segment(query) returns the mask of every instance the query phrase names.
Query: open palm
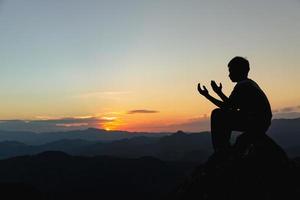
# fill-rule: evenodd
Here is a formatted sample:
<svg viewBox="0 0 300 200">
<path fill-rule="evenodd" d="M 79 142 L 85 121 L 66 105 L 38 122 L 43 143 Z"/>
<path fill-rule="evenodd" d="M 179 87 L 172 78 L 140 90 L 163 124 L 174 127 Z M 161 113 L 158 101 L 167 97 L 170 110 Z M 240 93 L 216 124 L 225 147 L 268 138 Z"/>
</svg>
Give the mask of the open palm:
<svg viewBox="0 0 300 200">
<path fill-rule="evenodd" d="M 200 83 L 198 83 L 198 91 L 201 95 L 206 96 L 210 95 L 209 94 L 209 93 L 206 87 L 204 85 L 202 90 Z"/>
<path fill-rule="evenodd" d="M 219 93 L 222 91 L 222 86 L 221 82 L 219 86 L 218 86 L 215 81 L 212 80 L 211 82 L 211 86 L 214 92 Z"/>
</svg>

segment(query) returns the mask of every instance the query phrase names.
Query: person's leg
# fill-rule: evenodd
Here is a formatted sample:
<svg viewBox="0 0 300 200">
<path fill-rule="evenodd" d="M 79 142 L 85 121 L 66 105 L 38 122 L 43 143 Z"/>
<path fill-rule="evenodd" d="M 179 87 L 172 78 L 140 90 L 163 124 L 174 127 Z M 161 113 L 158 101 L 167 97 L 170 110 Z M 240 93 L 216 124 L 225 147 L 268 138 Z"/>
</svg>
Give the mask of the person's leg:
<svg viewBox="0 0 300 200">
<path fill-rule="evenodd" d="M 231 134 L 230 123 L 230 116 L 227 111 L 220 109 L 216 109 L 212 111 L 211 116 L 211 129 L 212 141 L 213 147 L 215 152 L 224 152 L 228 150 L 230 146 L 230 138 Z"/>
</svg>

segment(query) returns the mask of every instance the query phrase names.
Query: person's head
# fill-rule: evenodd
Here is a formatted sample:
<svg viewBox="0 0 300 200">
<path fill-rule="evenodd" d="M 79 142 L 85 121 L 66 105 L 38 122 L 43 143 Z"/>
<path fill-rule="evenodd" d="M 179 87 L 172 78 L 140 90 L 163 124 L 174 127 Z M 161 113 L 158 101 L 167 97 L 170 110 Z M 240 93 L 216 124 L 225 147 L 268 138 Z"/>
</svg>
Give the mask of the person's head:
<svg viewBox="0 0 300 200">
<path fill-rule="evenodd" d="M 229 76 L 232 82 L 238 82 L 244 80 L 248 78 L 248 73 L 250 69 L 248 60 L 242 57 L 237 56 L 230 60 L 230 61 L 228 64 L 229 72 Z"/>
</svg>

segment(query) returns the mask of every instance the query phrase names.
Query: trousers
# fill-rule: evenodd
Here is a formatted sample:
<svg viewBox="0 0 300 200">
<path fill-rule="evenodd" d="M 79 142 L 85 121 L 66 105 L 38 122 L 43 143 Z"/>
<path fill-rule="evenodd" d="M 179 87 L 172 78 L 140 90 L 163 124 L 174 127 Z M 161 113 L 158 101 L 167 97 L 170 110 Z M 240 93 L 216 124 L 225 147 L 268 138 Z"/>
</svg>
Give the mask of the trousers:
<svg viewBox="0 0 300 200">
<path fill-rule="evenodd" d="M 212 144 L 215 152 L 222 151 L 227 151 L 231 147 L 230 142 L 231 135 L 232 131 L 238 131 L 243 132 L 239 139 L 239 143 L 238 148 L 244 148 L 258 138 L 263 134 L 265 134 L 271 124 L 271 120 L 267 119 L 262 119 L 264 118 L 250 116 L 240 111 L 220 109 L 219 108 L 212 111 L 211 116 L 211 128 Z"/>
</svg>

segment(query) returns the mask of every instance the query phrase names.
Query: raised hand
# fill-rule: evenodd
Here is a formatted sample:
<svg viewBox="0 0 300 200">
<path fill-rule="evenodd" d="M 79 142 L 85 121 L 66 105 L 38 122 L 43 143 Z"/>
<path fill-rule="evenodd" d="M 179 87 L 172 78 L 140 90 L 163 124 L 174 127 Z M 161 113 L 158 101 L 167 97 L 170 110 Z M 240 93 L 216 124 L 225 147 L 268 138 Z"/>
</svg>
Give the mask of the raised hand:
<svg viewBox="0 0 300 200">
<path fill-rule="evenodd" d="M 209 93 L 206 87 L 204 85 L 202 90 L 200 83 L 198 83 L 198 92 L 202 95 L 206 97 L 209 96 Z"/>
<path fill-rule="evenodd" d="M 211 86 L 214 92 L 217 92 L 215 93 L 220 94 L 222 91 L 222 84 L 220 83 L 219 87 L 213 79 L 211 82 Z"/>
</svg>

